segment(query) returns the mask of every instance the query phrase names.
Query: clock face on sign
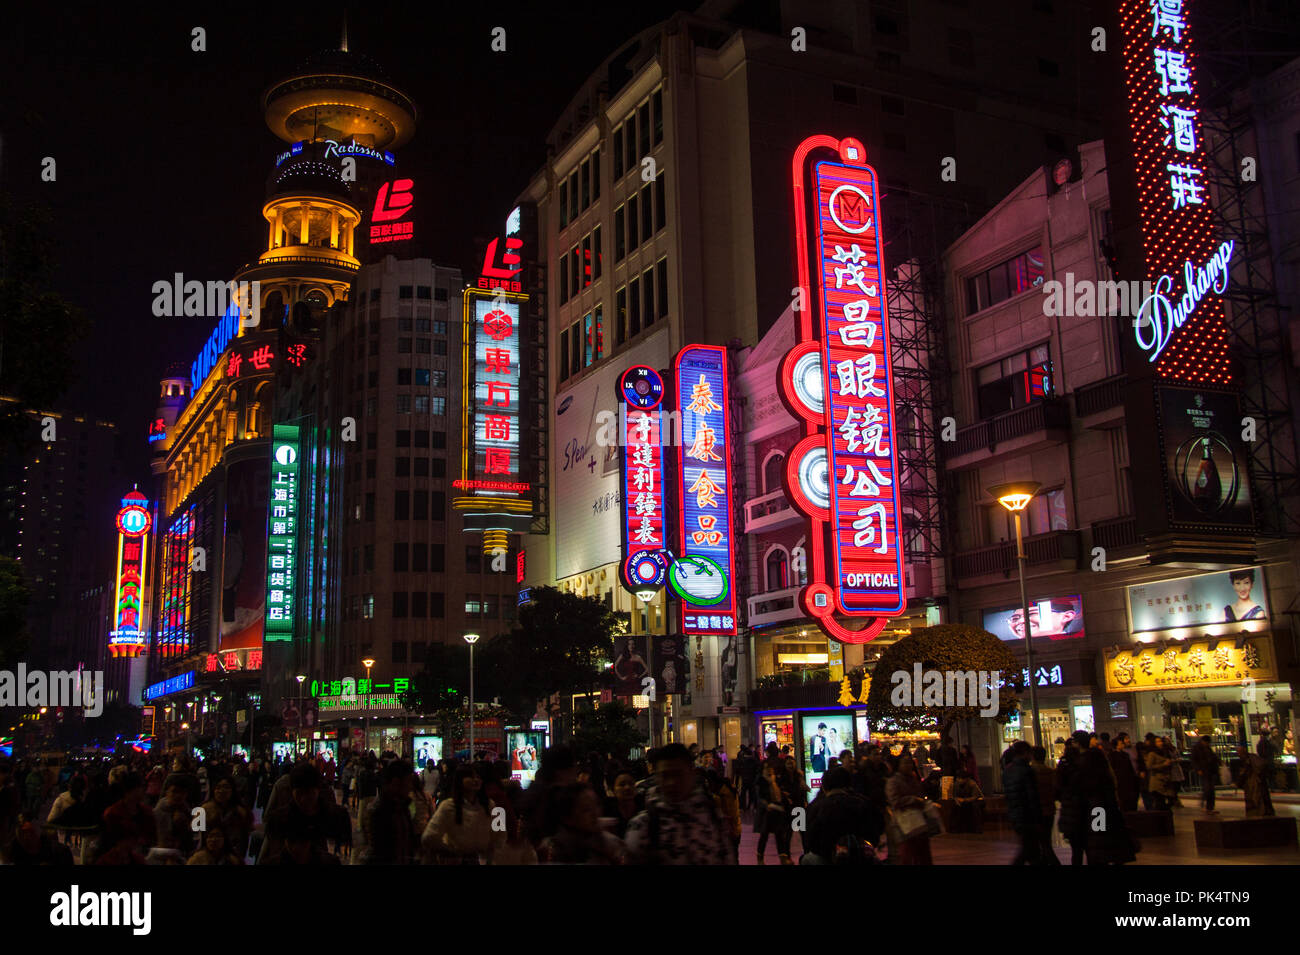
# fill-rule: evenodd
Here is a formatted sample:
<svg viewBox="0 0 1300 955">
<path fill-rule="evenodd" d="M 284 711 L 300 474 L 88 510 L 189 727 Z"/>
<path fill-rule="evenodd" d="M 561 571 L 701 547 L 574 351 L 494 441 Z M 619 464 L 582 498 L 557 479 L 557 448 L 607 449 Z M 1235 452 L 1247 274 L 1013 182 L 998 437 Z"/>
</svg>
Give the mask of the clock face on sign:
<svg viewBox="0 0 1300 955">
<path fill-rule="evenodd" d="M 669 573 L 669 582 L 676 595 L 692 604 L 705 606 L 719 603 L 726 599 L 730 587 L 721 565 L 711 559 L 702 557 L 690 557 L 673 563 Z"/>
</svg>

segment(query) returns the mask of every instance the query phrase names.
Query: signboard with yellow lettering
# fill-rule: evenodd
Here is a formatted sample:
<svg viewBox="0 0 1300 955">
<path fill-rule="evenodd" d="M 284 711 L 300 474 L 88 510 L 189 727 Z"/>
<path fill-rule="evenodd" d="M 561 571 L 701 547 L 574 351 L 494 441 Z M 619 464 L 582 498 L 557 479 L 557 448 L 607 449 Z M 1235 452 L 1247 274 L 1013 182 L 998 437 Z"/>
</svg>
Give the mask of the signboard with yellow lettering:
<svg viewBox="0 0 1300 955">
<path fill-rule="evenodd" d="M 1190 641 L 1176 645 L 1147 645 L 1106 652 L 1106 688 L 1109 693 L 1139 691 L 1172 687 L 1188 688 L 1236 685 L 1249 678 L 1259 683 L 1277 681 L 1277 667 L 1272 641 L 1266 637 L 1251 638 L 1238 645 L 1234 637 Z"/>
</svg>

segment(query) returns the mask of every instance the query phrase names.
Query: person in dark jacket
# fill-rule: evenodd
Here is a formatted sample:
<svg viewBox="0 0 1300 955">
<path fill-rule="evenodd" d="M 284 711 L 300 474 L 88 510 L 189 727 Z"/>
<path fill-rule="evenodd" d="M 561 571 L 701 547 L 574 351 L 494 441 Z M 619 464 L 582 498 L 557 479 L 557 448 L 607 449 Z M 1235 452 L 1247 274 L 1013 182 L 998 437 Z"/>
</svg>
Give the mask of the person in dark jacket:
<svg viewBox="0 0 1300 955">
<path fill-rule="evenodd" d="M 1215 800 L 1221 760 L 1211 747 L 1209 738 L 1202 736 L 1193 748 L 1191 754 L 1191 761 L 1200 778 L 1203 804 L 1207 813 L 1216 813 Z"/>
<path fill-rule="evenodd" d="M 808 808 L 807 831 L 803 841 L 806 851 L 799 864 L 832 864 L 842 857 L 847 861 L 862 861 L 865 844 L 876 845 L 885 826 L 885 818 L 868 800 L 852 790 L 850 773 L 841 766 L 825 772 L 819 794 Z M 858 846 L 855 860 L 853 846 L 854 842 Z"/>
<path fill-rule="evenodd" d="M 1127 749 L 1130 744 L 1128 734 L 1120 734 L 1115 741 L 1115 746 L 1106 753 L 1116 784 L 1116 793 L 1122 811 L 1136 811 L 1139 794 L 1139 781 Z"/>
<path fill-rule="evenodd" d="M 381 783 L 379 794 L 372 804 L 369 826 L 370 839 L 363 861 L 370 865 L 410 865 L 414 858 L 415 842 L 410 811 L 410 789 L 413 779 L 413 768 L 403 760 L 396 760 L 385 765 L 380 773 Z"/>
<path fill-rule="evenodd" d="M 1091 747 L 1087 734 L 1080 730 L 1073 735 L 1074 750 L 1067 752 L 1068 762 L 1063 758 L 1062 791 L 1062 831 L 1072 843 L 1072 865 L 1081 865 L 1085 855 L 1089 865 L 1123 864 L 1136 859 L 1136 844 L 1130 837 L 1116 796 L 1115 785 L 1109 763 L 1099 747 Z"/>
<path fill-rule="evenodd" d="M 278 865 L 290 834 L 310 840 L 313 857 L 328 853 L 328 839 L 336 833 L 336 823 L 321 793 L 323 782 L 319 773 L 310 763 L 304 762 L 293 767 L 290 775 L 290 799 L 286 805 L 269 813 L 266 818 L 266 833 L 258 858 L 259 865 L 275 861 Z"/>
<path fill-rule="evenodd" d="M 1008 818 L 1022 845 L 1013 860 L 1012 865 L 1037 864 L 1041 861 L 1039 830 L 1042 814 L 1036 773 L 1030 765 L 1031 746 L 1021 739 L 1012 745 L 1010 753 L 1010 761 L 1003 773 L 1003 785 L 1006 801 Z"/>
</svg>

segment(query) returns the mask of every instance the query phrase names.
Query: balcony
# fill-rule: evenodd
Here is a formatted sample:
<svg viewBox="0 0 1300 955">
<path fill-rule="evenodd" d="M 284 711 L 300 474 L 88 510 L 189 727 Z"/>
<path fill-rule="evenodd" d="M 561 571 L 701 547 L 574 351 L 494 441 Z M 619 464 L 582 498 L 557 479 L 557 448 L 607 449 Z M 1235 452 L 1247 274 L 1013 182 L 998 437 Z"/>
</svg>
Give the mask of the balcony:
<svg viewBox="0 0 1300 955">
<path fill-rule="evenodd" d="M 802 587 L 795 587 L 755 595 L 748 598 L 748 625 L 755 628 L 786 622 L 804 617 L 803 611 L 798 602 L 798 595 Z"/>
<path fill-rule="evenodd" d="M 1108 520 L 1095 522 L 1091 525 L 1093 545 L 1103 547 L 1108 552 L 1120 551 L 1143 546 L 1145 542 L 1138 532 L 1136 519 L 1133 515 Z"/>
<path fill-rule="evenodd" d="M 1025 546 L 1028 565 L 1041 567 L 1049 571 L 1077 570 L 1081 546 L 1078 531 L 1056 531 L 1050 533 L 1025 537 Z M 997 575 L 1009 576 L 1015 572 L 1017 563 L 1015 541 L 1005 541 L 998 544 L 958 553 L 952 559 L 953 573 L 958 580 Z"/>
<path fill-rule="evenodd" d="M 749 690 L 748 703 L 751 712 L 785 709 L 830 708 L 838 707 L 839 682 L 830 682 L 829 668 L 819 668 L 800 674 L 783 674 L 794 679 L 780 681 L 781 685 L 765 686 Z"/>
<path fill-rule="evenodd" d="M 773 529 L 802 520 L 803 515 L 792 507 L 783 489 L 779 489 L 750 500 L 745 505 L 745 534 Z"/>
<path fill-rule="evenodd" d="M 1124 414 L 1124 391 L 1129 379 L 1126 375 L 1121 374 L 1074 389 L 1075 413 L 1085 427 L 1092 428 L 1112 428 L 1122 425 Z"/>
<path fill-rule="evenodd" d="M 957 432 L 955 441 L 949 449 L 945 467 L 951 470 L 961 470 L 988 465 L 1004 458 L 1033 452 L 1067 440 L 1070 428 L 1070 414 L 1068 404 L 1063 398 L 1048 398 L 987 419 Z"/>
</svg>

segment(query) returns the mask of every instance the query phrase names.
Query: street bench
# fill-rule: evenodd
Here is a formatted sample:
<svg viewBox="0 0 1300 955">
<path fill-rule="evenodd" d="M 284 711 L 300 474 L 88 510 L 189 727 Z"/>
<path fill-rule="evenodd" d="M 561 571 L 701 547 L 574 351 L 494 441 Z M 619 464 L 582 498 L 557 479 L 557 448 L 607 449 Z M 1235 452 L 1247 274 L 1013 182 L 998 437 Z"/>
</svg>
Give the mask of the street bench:
<svg viewBox="0 0 1300 955">
<path fill-rule="evenodd" d="M 1236 849 L 1241 848 L 1297 847 L 1297 831 L 1296 820 L 1292 817 L 1271 816 L 1265 817 L 1195 819 L 1194 824 L 1195 840 L 1198 848 Z"/>
<path fill-rule="evenodd" d="M 1173 813 L 1169 810 L 1158 811 L 1154 810 L 1136 810 L 1124 812 L 1124 820 L 1129 831 L 1140 838 L 1145 837 L 1171 837 L 1175 835 Z"/>
</svg>

